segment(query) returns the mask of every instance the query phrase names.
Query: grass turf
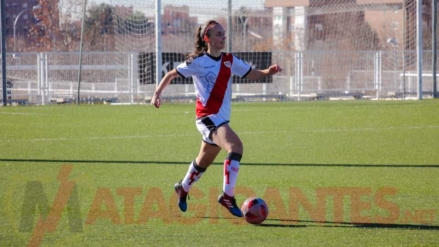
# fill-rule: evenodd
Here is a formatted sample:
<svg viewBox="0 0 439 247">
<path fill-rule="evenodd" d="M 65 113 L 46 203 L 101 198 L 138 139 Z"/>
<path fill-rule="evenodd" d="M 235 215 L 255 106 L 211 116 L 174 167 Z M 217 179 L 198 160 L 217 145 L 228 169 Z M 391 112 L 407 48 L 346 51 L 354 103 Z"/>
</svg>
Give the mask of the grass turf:
<svg viewBox="0 0 439 247">
<path fill-rule="evenodd" d="M 439 155 L 437 141 L 439 134 L 439 101 L 435 100 L 417 101 L 385 101 L 254 103 L 237 103 L 233 105 L 231 125 L 240 136 L 245 148 L 238 185 L 237 198 L 239 203 L 252 194 L 262 197 L 267 201 L 270 211 L 268 219 L 261 226 L 254 226 L 233 218 L 215 202 L 222 186 L 222 161 L 227 154 L 222 153 L 191 192 L 188 212 L 181 215 L 176 206 L 176 197 L 172 187 L 185 173 L 190 162 L 198 152 L 201 138 L 194 125 L 193 105 L 165 104 L 158 110 L 150 106 L 68 105 L 58 106 L 6 107 L 0 108 L 0 191 L 0 246 L 22 246 L 32 243 L 43 246 L 205 246 L 242 246 L 247 245 L 282 246 L 436 246 L 439 242 L 439 191 L 437 179 L 439 172 Z M 37 227 L 40 214 L 47 224 Z"/>
</svg>

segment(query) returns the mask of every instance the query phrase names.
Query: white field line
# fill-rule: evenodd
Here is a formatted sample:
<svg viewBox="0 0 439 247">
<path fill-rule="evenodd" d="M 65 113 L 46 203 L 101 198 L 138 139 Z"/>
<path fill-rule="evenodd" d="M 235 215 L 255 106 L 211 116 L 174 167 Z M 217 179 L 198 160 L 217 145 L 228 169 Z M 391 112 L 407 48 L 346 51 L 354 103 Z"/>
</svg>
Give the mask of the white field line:
<svg viewBox="0 0 439 247">
<path fill-rule="evenodd" d="M 0 112 L 0 115 L 13 115 L 30 116 L 63 116 L 65 115 L 57 114 L 49 114 L 35 113 L 15 112 Z"/>
<path fill-rule="evenodd" d="M 119 136 L 110 136 L 75 138 L 66 137 L 52 138 L 45 138 L 23 139 L 14 139 L 2 138 L 2 141 L 7 142 L 36 142 L 59 141 L 70 141 L 87 140 L 91 141 L 96 140 L 106 140 L 129 139 L 145 139 L 161 137 L 169 138 L 176 137 L 178 138 L 188 136 L 194 136 L 199 135 L 195 130 L 194 133 L 188 134 L 161 134 L 153 135 Z M 355 128 L 323 129 L 309 130 L 297 128 L 289 130 L 271 131 L 250 131 L 237 133 L 240 135 L 277 134 L 278 133 L 286 134 L 284 133 L 309 133 L 342 132 L 370 131 L 400 130 L 403 129 L 430 129 L 439 128 L 439 126 L 407 126 L 403 127 L 398 127 L 366 128 Z"/>
<path fill-rule="evenodd" d="M 150 135 L 128 136 L 111 136 L 95 137 L 73 138 L 68 137 L 64 138 L 63 137 L 57 138 L 46 138 L 24 139 L 1 139 L 7 142 L 24 142 L 22 141 L 29 142 L 38 142 L 59 141 L 80 141 L 87 140 L 91 141 L 96 140 L 107 140 L 128 139 L 148 139 L 154 137 L 164 137 L 168 138 L 172 137 L 176 137 L 193 136 L 197 134 L 195 133 L 193 134 L 172 134 L 154 135 Z"/>
<path fill-rule="evenodd" d="M 306 133 L 314 133 L 335 132 L 345 132 L 366 131 L 374 131 L 391 130 L 412 129 L 420 129 L 435 128 L 439 128 L 439 126 L 406 126 L 402 127 L 387 127 L 359 128 L 351 128 L 325 129 L 321 129 L 309 130 L 297 128 L 293 130 L 275 131 L 271 131 L 249 132 L 239 132 L 242 134 L 262 134 L 281 133 L 291 133 L 295 132 Z"/>
</svg>

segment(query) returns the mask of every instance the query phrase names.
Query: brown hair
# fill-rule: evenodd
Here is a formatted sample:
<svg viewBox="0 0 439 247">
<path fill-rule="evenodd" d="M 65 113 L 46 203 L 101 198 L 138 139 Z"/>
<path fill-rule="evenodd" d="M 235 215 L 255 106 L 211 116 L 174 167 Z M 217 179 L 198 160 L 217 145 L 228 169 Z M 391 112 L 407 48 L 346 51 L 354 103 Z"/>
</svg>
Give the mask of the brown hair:
<svg viewBox="0 0 439 247">
<path fill-rule="evenodd" d="M 206 42 L 204 40 L 204 36 L 210 37 L 210 28 L 214 25 L 219 23 L 214 20 L 210 20 L 201 25 L 197 28 L 195 39 L 195 49 L 186 57 L 188 58 L 192 57 L 195 58 L 208 49 Z"/>
</svg>

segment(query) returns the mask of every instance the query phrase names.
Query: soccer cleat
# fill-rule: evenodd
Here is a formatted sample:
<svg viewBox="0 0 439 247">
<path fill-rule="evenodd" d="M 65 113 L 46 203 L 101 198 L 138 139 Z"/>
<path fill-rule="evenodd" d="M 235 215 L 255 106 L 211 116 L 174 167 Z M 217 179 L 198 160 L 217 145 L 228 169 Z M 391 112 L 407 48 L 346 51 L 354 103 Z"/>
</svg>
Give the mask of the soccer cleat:
<svg viewBox="0 0 439 247">
<path fill-rule="evenodd" d="M 180 209 L 182 212 L 186 212 L 187 210 L 187 204 L 186 200 L 188 196 L 188 192 L 184 191 L 184 190 L 181 183 L 183 181 L 180 181 L 174 185 L 174 188 L 178 196 L 178 205 Z"/>
<path fill-rule="evenodd" d="M 223 206 L 233 215 L 237 217 L 241 217 L 243 216 L 241 211 L 239 207 L 237 206 L 236 201 L 234 197 L 231 197 L 223 193 L 223 194 L 218 197 L 218 202 Z"/>
</svg>

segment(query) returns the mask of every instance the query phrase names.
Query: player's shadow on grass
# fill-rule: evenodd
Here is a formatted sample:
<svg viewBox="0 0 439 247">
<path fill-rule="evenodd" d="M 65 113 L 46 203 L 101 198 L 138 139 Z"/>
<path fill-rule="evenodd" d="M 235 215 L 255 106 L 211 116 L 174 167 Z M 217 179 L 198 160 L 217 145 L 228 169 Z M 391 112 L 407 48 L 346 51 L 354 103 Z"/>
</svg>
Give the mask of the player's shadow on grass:
<svg viewBox="0 0 439 247">
<path fill-rule="evenodd" d="M 67 163 L 71 164 L 78 163 L 90 163 L 117 164 L 153 164 L 176 165 L 187 165 L 191 162 L 187 161 L 147 161 L 125 160 L 83 160 L 61 159 L 28 159 L 24 158 L 18 159 L 14 159 L 0 158 L 0 162 L 25 162 L 48 163 Z M 383 164 L 310 164 L 288 163 L 255 163 L 243 162 L 242 165 L 247 166 L 280 166 L 303 167 L 366 167 L 370 168 L 374 167 L 379 168 L 381 167 L 392 168 L 439 168 L 439 164 L 414 165 L 412 164 L 397 164 L 393 165 Z M 219 162 L 214 162 L 213 165 L 223 165 L 223 163 Z"/>
<path fill-rule="evenodd" d="M 273 227 L 294 228 L 317 227 L 322 227 L 349 228 L 362 228 L 379 229 L 383 228 L 392 229 L 420 230 L 439 230 L 439 226 L 431 225 L 407 224 L 395 224 L 373 223 L 366 223 L 344 222 L 318 221 L 297 220 L 281 219 L 272 219 L 268 218 L 264 223 L 255 225 L 259 227 Z M 204 219 L 214 219 L 218 220 L 221 219 L 232 220 L 236 220 L 240 218 L 223 216 L 224 217 L 198 217 Z M 273 222 L 280 222 L 278 223 L 271 223 Z"/>
<path fill-rule="evenodd" d="M 221 220 L 228 220 L 231 222 L 235 221 L 236 224 L 239 224 L 236 222 L 240 221 L 239 225 L 240 224 L 251 224 L 246 222 L 245 222 L 244 218 L 231 217 L 227 216 L 219 217 L 204 216 L 202 217 L 198 217 L 202 219 L 207 219 L 212 220 L 210 219 Z M 299 228 L 303 228 L 308 226 L 301 224 L 289 224 L 285 225 L 281 224 L 273 224 L 267 223 L 269 224 L 264 223 L 263 224 L 255 225 L 256 226 L 275 227 L 284 227 Z"/>
<path fill-rule="evenodd" d="M 277 221 L 281 223 L 264 223 L 257 226 L 264 227 L 296 227 L 300 226 L 307 227 L 330 227 L 353 228 L 367 228 L 374 229 L 372 228 L 379 229 L 383 228 L 392 229 L 396 229 L 419 230 L 439 230 L 439 226 L 433 225 L 408 224 L 395 224 L 373 223 L 366 223 L 344 222 L 318 221 L 294 220 L 276 219 L 269 219 L 266 221 Z"/>
</svg>

